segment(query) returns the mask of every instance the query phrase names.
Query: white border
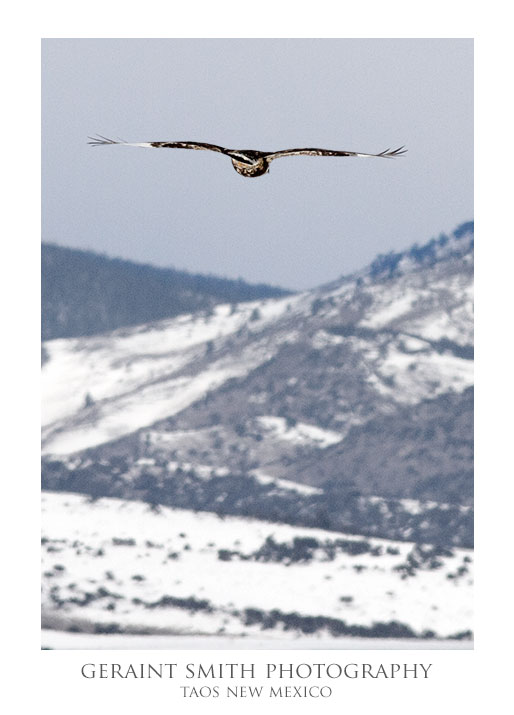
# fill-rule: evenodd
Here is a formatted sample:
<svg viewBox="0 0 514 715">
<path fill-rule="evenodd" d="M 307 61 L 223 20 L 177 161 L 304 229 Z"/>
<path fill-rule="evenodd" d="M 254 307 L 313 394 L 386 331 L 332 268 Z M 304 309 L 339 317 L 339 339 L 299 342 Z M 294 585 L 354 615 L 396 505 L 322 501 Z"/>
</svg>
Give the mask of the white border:
<svg viewBox="0 0 514 715">
<path fill-rule="evenodd" d="M 3 149 L 7 154 L 7 185 L 4 189 L 4 252 L 2 290 L 3 326 L 2 373 L 4 377 L 4 454 L 3 545 L 7 547 L 3 565 L 7 641 L 3 651 L 9 658 L 9 669 L 2 674 L 17 700 L 16 710 L 33 700 L 32 708 L 57 714 L 123 710 L 124 714 L 139 711 L 188 712 L 207 708 L 217 713 L 217 703 L 183 707 L 166 688 L 137 687 L 137 683 L 98 681 L 92 689 L 76 678 L 76 654 L 39 652 L 38 611 L 38 524 L 39 410 L 38 406 L 39 322 L 39 72 L 39 37 L 476 37 L 477 136 L 477 313 L 478 353 L 477 434 L 478 562 L 479 569 L 477 643 L 475 652 L 426 652 L 442 674 L 423 688 L 404 682 L 402 689 L 386 681 L 344 691 L 321 711 L 338 713 L 358 704 L 359 712 L 399 713 L 465 710 L 473 706 L 494 709 L 494 700 L 507 704 L 510 666 L 507 648 L 510 618 L 509 560 L 499 549 L 506 543 L 512 499 L 511 433 L 512 429 L 512 255 L 510 151 L 512 112 L 510 24 L 501 2 L 488 2 L 479 14 L 471 2 L 368 2 L 346 7 L 335 3 L 274 3 L 190 3 L 180 8 L 166 3 L 90 3 L 81 6 L 62 2 L 46 2 L 38 8 L 24 5 L 4 16 L 4 29 L 9 34 L 2 46 L 4 76 Z M 296 711 L 309 710 L 317 704 L 307 701 L 293 701 Z M 420 662 L 420 655 L 403 651 L 403 659 Z M 253 655 L 253 659 L 268 656 L 263 652 Z M 108 661 L 107 651 L 97 660 Z M 199 661 L 199 651 L 189 658 Z"/>
</svg>

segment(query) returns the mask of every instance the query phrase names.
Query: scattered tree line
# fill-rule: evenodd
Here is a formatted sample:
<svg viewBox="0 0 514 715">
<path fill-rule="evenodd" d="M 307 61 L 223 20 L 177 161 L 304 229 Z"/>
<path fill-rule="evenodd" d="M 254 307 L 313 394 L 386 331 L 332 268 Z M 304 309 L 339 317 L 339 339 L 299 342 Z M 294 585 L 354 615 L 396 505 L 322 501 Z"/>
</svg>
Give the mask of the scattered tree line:
<svg viewBox="0 0 514 715">
<path fill-rule="evenodd" d="M 379 254 L 375 260 L 371 263 L 369 270 L 369 275 L 373 278 L 391 278 L 398 274 L 398 269 L 399 265 L 404 258 L 408 258 L 422 266 L 431 266 L 437 261 L 437 248 L 447 245 L 450 239 L 446 234 L 442 233 L 437 239 L 433 238 L 427 243 L 421 246 L 415 244 L 409 249 L 402 252 L 398 252 L 392 251 L 386 254 Z M 474 233 L 474 221 L 469 221 L 458 226 L 453 232 L 453 237 L 458 240 L 469 234 Z M 460 255 L 457 250 L 455 255 Z"/>
<path fill-rule="evenodd" d="M 230 473 L 225 476 L 211 476 L 208 480 L 194 472 L 194 468 L 184 469 L 178 467 L 172 472 L 165 466 L 130 465 L 123 456 L 99 461 L 85 460 L 80 464 L 69 465 L 63 460 L 43 459 L 42 485 L 45 490 L 68 491 L 86 494 L 92 498 L 111 497 L 140 500 L 148 503 L 151 508 L 158 509 L 159 505 L 213 512 L 222 517 L 230 515 L 256 518 L 273 522 L 312 527 L 355 534 L 441 545 L 471 547 L 473 540 L 473 514 L 471 509 L 464 509 L 458 505 L 440 505 L 432 503 L 413 513 L 398 499 L 376 499 L 361 494 L 351 480 L 331 480 L 321 493 L 305 494 L 279 487 L 273 483 L 264 484 L 246 473 Z"/>
</svg>

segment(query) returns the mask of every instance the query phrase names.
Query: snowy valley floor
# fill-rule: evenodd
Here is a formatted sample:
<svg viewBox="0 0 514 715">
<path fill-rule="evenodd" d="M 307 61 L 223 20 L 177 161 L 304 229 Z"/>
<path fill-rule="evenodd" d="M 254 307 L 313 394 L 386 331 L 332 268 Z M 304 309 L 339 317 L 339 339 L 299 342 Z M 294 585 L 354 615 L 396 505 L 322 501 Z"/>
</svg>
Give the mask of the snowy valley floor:
<svg viewBox="0 0 514 715">
<path fill-rule="evenodd" d="M 44 492 L 43 497 L 43 648 L 176 649 L 235 648 L 283 649 L 472 648 L 472 550 L 447 549 L 239 518 L 161 507 L 154 511 L 146 503 L 105 498 L 94 501 L 78 494 Z"/>
</svg>

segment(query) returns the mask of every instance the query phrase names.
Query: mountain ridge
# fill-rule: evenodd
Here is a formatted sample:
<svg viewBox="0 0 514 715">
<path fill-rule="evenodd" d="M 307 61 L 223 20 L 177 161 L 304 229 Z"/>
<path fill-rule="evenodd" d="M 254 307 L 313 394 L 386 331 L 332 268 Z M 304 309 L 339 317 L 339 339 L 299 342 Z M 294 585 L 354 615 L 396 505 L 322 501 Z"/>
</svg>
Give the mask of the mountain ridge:
<svg viewBox="0 0 514 715">
<path fill-rule="evenodd" d="M 65 247 L 51 243 L 42 243 L 42 340 L 70 337 L 79 337 L 107 332 L 118 328 L 150 322 L 200 310 L 211 312 L 214 306 L 220 303 L 230 303 L 291 294 L 288 290 L 263 284 L 250 284 L 241 279 L 237 280 L 144 264 L 124 259 L 111 257 L 88 250 Z"/>
</svg>

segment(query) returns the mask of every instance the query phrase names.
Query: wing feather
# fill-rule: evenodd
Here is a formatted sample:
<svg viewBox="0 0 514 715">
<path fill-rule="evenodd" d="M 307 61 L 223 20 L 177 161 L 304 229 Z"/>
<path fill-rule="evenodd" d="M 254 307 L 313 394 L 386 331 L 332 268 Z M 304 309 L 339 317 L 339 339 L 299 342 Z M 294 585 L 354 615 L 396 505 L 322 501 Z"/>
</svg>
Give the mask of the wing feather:
<svg viewBox="0 0 514 715">
<path fill-rule="evenodd" d="M 265 154 L 265 158 L 269 161 L 286 156 L 302 155 L 317 156 L 341 156 L 374 157 L 391 158 L 403 155 L 407 151 L 403 146 L 393 150 L 386 149 L 386 150 L 377 154 L 370 154 L 350 151 L 321 149 L 317 148 L 301 148 L 284 150 Z"/>
<path fill-rule="evenodd" d="M 115 145 L 120 145 L 144 147 L 155 148 L 174 148 L 200 150 L 208 150 L 228 154 L 229 150 L 217 145 L 207 143 L 187 141 L 177 142 L 158 141 L 152 142 L 135 142 L 117 141 L 98 135 L 95 137 L 88 137 L 90 145 L 94 146 Z"/>
</svg>

